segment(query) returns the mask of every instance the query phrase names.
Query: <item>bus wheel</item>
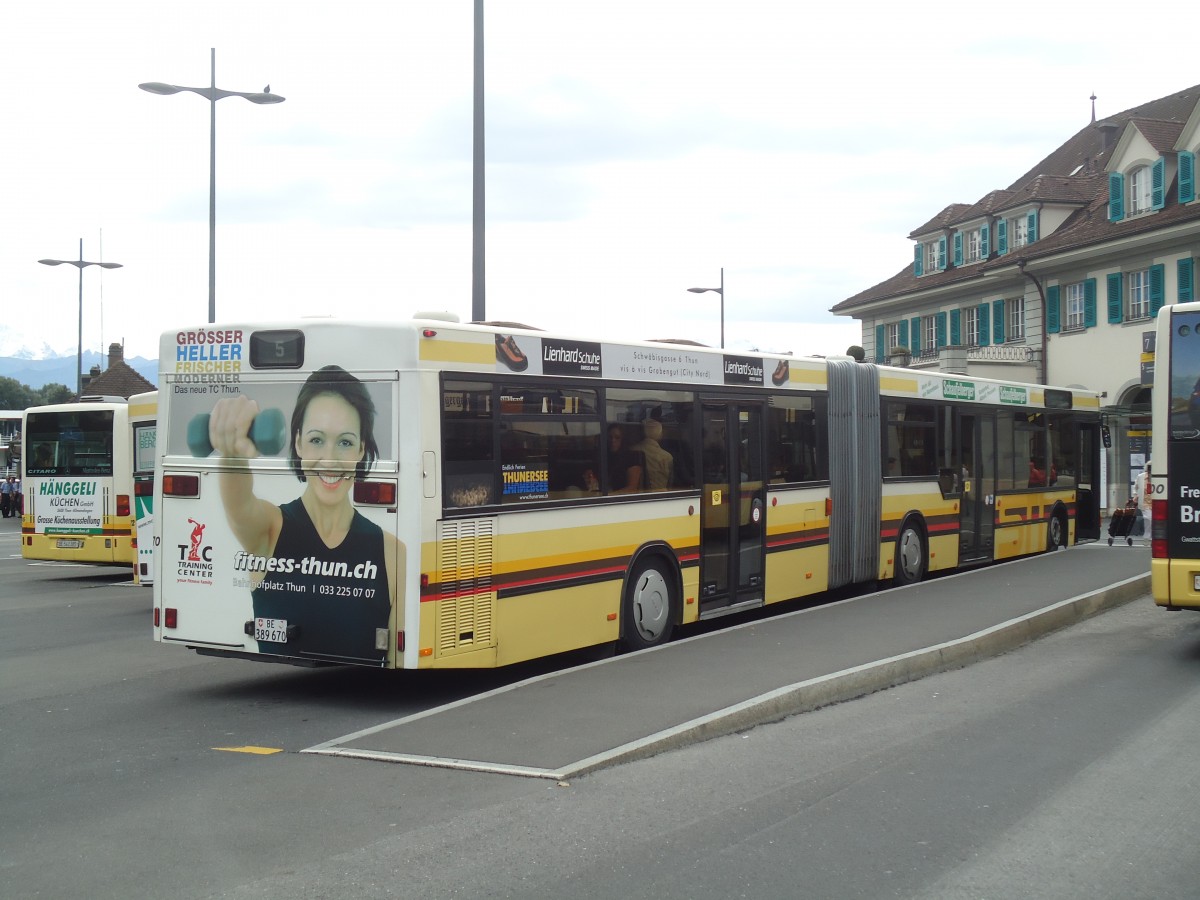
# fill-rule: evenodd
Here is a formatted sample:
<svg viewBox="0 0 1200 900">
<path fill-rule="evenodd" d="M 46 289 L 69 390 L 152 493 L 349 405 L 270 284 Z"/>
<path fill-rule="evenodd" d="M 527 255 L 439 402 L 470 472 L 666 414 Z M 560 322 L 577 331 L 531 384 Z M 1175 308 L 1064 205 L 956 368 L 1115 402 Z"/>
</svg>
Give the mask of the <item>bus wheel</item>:
<svg viewBox="0 0 1200 900">
<path fill-rule="evenodd" d="M 673 582 L 661 561 L 652 560 L 638 567 L 635 576 L 627 583 L 622 612 L 622 646 L 628 650 L 639 650 L 665 643 L 670 639 L 674 627 L 676 602 Z"/>
<path fill-rule="evenodd" d="M 923 533 L 913 519 L 908 519 L 904 523 L 897 538 L 894 573 L 894 584 L 905 585 L 920 582 L 925 575 L 927 562 L 925 543 Z"/>
<path fill-rule="evenodd" d="M 1060 511 L 1056 511 L 1050 518 L 1048 525 L 1047 538 L 1047 550 L 1052 551 L 1066 545 L 1067 541 L 1068 529 L 1064 514 Z"/>
</svg>

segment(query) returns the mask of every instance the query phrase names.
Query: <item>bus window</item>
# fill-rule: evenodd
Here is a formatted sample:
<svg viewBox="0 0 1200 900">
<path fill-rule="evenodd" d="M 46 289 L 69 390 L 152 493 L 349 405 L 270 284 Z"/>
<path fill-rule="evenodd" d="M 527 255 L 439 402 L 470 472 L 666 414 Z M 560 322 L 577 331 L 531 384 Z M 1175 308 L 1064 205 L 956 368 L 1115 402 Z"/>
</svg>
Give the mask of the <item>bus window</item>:
<svg viewBox="0 0 1200 900">
<path fill-rule="evenodd" d="M 691 488 L 695 484 L 693 434 L 694 394 L 686 392 L 643 389 L 637 390 L 612 388 L 606 392 L 606 455 L 613 453 L 612 440 L 615 432 L 620 431 L 621 445 L 617 452 L 630 455 L 643 469 L 640 482 L 634 489 L 652 491 Z M 610 460 L 611 493 L 630 486 L 622 477 L 622 484 L 616 484 L 620 461 Z"/>
<path fill-rule="evenodd" d="M 930 404 L 888 402 L 887 407 L 887 446 L 885 474 L 904 477 L 932 477 L 938 475 L 937 426 L 937 408 Z"/>
<path fill-rule="evenodd" d="M 442 396 L 443 476 L 443 494 L 446 507 L 475 507 L 495 502 L 493 493 L 496 469 L 493 457 L 492 385 L 484 382 L 456 382 L 446 381 Z"/>
<path fill-rule="evenodd" d="M 1079 468 L 1078 453 L 1080 442 L 1078 421 L 1070 415 L 1047 413 L 1051 473 L 1055 479 L 1054 484 L 1059 487 L 1074 487 L 1078 482 Z"/>
<path fill-rule="evenodd" d="M 772 395 L 767 413 L 770 461 L 769 480 L 774 483 L 828 480 L 827 442 L 824 424 L 824 403 L 820 399 L 808 396 Z"/>
</svg>

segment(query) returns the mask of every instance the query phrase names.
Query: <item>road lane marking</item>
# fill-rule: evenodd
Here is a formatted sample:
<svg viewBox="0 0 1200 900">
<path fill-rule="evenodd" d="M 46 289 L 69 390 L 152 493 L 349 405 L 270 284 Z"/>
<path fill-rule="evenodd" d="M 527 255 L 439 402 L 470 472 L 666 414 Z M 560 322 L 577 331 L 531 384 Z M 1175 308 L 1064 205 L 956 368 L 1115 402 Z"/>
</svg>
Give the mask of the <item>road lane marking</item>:
<svg viewBox="0 0 1200 900">
<path fill-rule="evenodd" d="M 239 747 L 215 747 L 210 749 L 218 751 L 250 754 L 257 755 L 272 755 L 278 753 L 283 752 L 283 748 L 274 748 L 254 746 L 243 746 Z"/>
</svg>

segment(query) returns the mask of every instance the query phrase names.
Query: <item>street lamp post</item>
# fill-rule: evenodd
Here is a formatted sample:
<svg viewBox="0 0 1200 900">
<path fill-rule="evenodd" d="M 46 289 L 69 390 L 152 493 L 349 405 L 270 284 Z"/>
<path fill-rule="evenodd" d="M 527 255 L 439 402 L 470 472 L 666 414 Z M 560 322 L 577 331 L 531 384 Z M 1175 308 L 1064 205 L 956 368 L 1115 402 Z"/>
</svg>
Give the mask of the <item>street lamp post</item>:
<svg viewBox="0 0 1200 900">
<path fill-rule="evenodd" d="M 122 268 L 121 264 L 113 262 L 102 262 L 84 261 L 83 256 L 83 239 L 80 238 L 79 260 L 40 259 L 38 263 L 52 266 L 56 266 L 64 264 L 77 266 L 79 273 L 78 314 L 77 382 L 77 397 L 82 395 L 82 332 L 83 310 L 83 269 L 88 266 L 96 265 L 102 268 L 111 269 Z"/>
<path fill-rule="evenodd" d="M 207 87 L 194 87 L 180 86 L 158 82 L 139 83 L 139 88 L 148 92 L 161 95 L 169 95 L 181 92 L 192 92 L 208 99 L 210 103 L 210 171 L 209 200 L 209 277 L 208 322 L 215 322 L 215 180 L 216 176 L 215 157 L 216 140 L 215 136 L 216 126 L 215 108 L 218 100 L 232 96 L 241 97 L 255 104 L 271 104 L 283 102 L 285 97 L 270 92 L 269 85 L 261 92 L 243 92 L 218 89 L 215 84 L 215 48 L 211 48 L 211 85 Z"/>
<path fill-rule="evenodd" d="M 693 287 L 686 290 L 695 293 L 714 292 L 720 294 L 720 347 L 724 350 L 724 296 L 723 273 L 723 266 L 720 270 L 720 286 L 715 288 Z"/>
</svg>

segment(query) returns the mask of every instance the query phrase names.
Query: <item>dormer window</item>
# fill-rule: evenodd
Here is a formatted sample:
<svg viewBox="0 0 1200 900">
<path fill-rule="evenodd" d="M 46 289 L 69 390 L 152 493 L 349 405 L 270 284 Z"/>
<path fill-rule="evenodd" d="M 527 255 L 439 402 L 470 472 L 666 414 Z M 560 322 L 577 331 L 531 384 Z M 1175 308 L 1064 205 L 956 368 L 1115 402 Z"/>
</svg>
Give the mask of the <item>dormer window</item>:
<svg viewBox="0 0 1200 900">
<path fill-rule="evenodd" d="M 947 242 L 945 236 L 931 240 L 917 243 L 914 247 L 914 274 L 919 277 L 925 274 L 930 274 L 944 270 L 947 262 Z"/>
<path fill-rule="evenodd" d="M 1139 215 L 1164 208 L 1165 198 L 1165 161 L 1160 157 L 1151 164 L 1134 167 L 1127 173 L 1109 172 L 1109 221 L 1118 222 L 1128 216 Z"/>
</svg>

